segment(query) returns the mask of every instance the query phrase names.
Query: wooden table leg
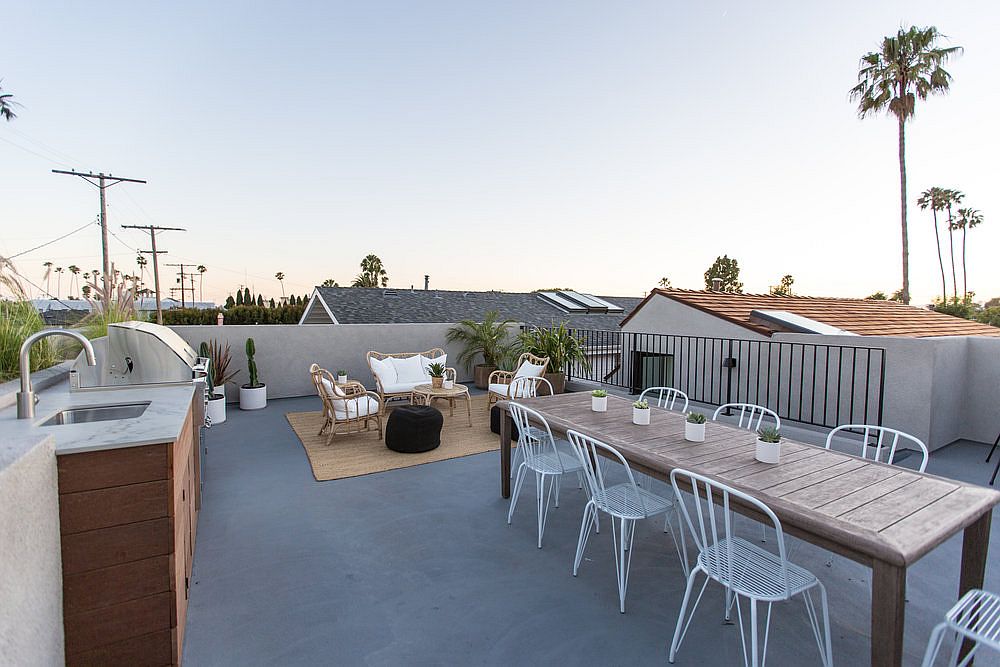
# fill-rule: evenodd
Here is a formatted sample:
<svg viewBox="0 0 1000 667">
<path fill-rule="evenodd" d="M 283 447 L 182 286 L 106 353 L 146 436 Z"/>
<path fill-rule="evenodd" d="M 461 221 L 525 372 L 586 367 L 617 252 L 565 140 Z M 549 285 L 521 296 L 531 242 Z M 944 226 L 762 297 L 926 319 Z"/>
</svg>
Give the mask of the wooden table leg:
<svg viewBox="0 0 1000 667">
<path fill-rule="evenodd" d="M 906 568 L 875 560 L 872 569 L 871 640 L 871 666 L 876 667 L 900 667 L 903 662 L 903 644 L 905 617 Z"/>
<path fill-rule="evenodd" d="M 988 510 L 978 519 L 967 527 L 964 532 L 961 570 L 958 596 L 960 598 L 971 589 L 979 589 L 983 588 L 988 551 L 991 527 L 992 510 Z M 974 643 L 967 640 L 962 645 L 960 661 L 973 649 Z"/>
<path fill-rule="evenodd" d="M 510 481 L 511 461 L 511 420 L 509 414 L 506 410 L 500 409 L 500 455 L 501 493 L 503 498 L 508 499 L 511 495 Z"/>
<path fill-rule="evenodd" d="M 466 391 L 465 398 L 467 409 L 468 423 L 470 428 L 472 426 L 471 411 L 471 395 Z"/>
</svg>

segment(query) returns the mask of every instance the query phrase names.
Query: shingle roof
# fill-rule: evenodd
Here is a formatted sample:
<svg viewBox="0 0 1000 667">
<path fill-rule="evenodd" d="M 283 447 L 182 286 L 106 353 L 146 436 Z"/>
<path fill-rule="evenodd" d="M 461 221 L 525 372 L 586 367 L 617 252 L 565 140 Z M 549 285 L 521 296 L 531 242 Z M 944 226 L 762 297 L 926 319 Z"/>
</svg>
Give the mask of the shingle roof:
<svg viewBox="0 0 1000 667">
<path fill-rule="evenodd" d="M 919 337 L 948 336 L 1000 336 L 1000 328 L 892 301 L 838 298 L 741 294 L 673 289 L 655 289 L 622 322 L 623 326 L 650 298 L 661 295 L 767 336 L 781 329 L 756 319 L 751 320 L 751 310 L 781 310 L 805 317 L 860 335 Z"/>
<path fill-rule="evenodd" d="M 568 313 L 543 300 L 537 293 L 489 292 L 338 287 L 332 288 L 318 287 L 317 291 L 340 324 L 383 323 L 451 323 L 466 319 L 481 320 L 487 311 L 497 310 L 502 317 L 533 325 L 549 325 L 567 322 L 570 327 L 584 329 L 617 330 L 624 313 Z M 621 307 L 626 314 L 643 300 L 637 297 L 605 297 L 601 298 Z"/>
</svg>

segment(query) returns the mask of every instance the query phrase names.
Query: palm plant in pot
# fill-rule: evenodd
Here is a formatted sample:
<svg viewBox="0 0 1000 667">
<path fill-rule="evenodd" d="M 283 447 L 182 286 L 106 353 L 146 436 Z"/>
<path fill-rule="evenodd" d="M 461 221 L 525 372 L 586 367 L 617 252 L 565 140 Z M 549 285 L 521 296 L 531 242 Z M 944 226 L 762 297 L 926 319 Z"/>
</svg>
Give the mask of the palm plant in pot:
<svg viewBox="0 0 1000 667">
<path fill-rule="evenodd" d="M 248 368 L 249 382 L 240 386 L 240 410 L 255 410 L 265 408 L 267 403 L 266 385 L 259 381 L 258 371 L 255 359 L 255 344 L 253 338 L 248 338 L 245 347 Z"/>
<path fill-rule="evenodd" d="M 773 427 L 762 427 L 757 432 L 756 451 L 755 456 L 756 460 L 765 463 L 775 464 L 779 462 L 781 437 L 778 429 Z"/>
<path fill-rule="evenodd" d="M 607 412 L 607 401 L 608 393 L 604 390 L 599 389 L 591 392 L 592 398 L 592 411 L 599 412 Z"/>
<path fill-rule="evenodd" d="M 691 412 L 687 414 L 685 422 L 685 440 L 693 442 L 705 442 L 706 420 L 706 415 L 699 413 Z"/>
<path fill-rule="evenodd" d="M 457 359 L 468 369 L 473 370 L 475 386 L 481 389 L 487 389 L 490 374 L 497 369 L 499 363 L 505 356 L 509 347 L 509 328 L 515 323 L 511 320 L 501 319 L 498 311 L 493 310 L 486 313 L 482 322 L 464 319 L 448 330 L 446 337 L 447 342 L 461 344 L 463 348 Z"/>
<path fill-rule="evenodd" d="M 582 371 L 588 371 L 590 367 L 583 340 L 571 331 L 564 322 L 558 326 L 547 328 L 536 327 L 522 332 L 518 338 L 518 346 L 521 351 L 530 353 L 539 357 L 546 357 L 550 360 L 544 377 L 550 382 L 553 388 L 553 393 L 560 394 L 565 391 L 566 375 L 569 369 L 576 368 Z"/>
<path fill-rule="evenodd" d="M 445 370 L 445 364 L 436 362 L 428 365 L 427 370 L 431 380 L 432 387 L 437 389 L 443 386 Z"/>
</svg>

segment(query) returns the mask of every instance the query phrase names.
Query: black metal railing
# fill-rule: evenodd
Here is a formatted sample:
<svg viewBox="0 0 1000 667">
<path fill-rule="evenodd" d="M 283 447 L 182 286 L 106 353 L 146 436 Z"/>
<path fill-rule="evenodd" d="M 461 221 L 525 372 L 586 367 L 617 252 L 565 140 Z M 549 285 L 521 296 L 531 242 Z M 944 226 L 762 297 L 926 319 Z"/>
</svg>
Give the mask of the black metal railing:
<svg viewBox="0 0 1000 667">
<path fill-rule="evenodd" d="M 577 366 L 567 369 L 569 378 L 606 384 L 638 393 L 648 386 L 672 386 L 685 392 L 692 401 L 714 405 L 735 402 L 755 403 L 773 409 L 783 419 L 830 428 L 845 423 L 882 423 L 885 369 L 885 349 L 854 345 L 744 339 L 577 329 L 573 332 L 583 341 L 589 360 L 589 368 Z"/>
</svg>

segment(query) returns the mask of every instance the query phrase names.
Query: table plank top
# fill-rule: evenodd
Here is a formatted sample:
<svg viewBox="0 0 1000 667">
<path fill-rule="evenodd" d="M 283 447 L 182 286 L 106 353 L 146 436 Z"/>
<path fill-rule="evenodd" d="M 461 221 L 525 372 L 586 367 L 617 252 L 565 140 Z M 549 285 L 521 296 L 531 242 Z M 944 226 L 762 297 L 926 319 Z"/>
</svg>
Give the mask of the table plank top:
<svg viewBox="0 0 1000 667">
<path fill-rule="evenodd" d="M 654 407 L 648 427 L 631 423 L 631 401 L 609 395 L 607 412 L 592 412 L 590 394 L 583 392 L 518 401 L 542 414 L 554 432 L 563 433 L 570 428 L 615 446 L 629 462 L 666 479 L 673 468 L 683 468 L 718 479 L 767 503 L 783 524 L 827 540 L 862 558 L 878 560 L 907 567 L 955 533 L 959 532 L 1000 502 L 1000 492 L 985 487 L 939 477 L 783 438 L 780 463 L 767 464 L 755 461 L 755 433 L 720 422 L 709 422 L 704 443 L 694 443 L 684 440 L 684 414 Z M 497 405 L 506 409 L 506 400 Z"/>
</svg>

